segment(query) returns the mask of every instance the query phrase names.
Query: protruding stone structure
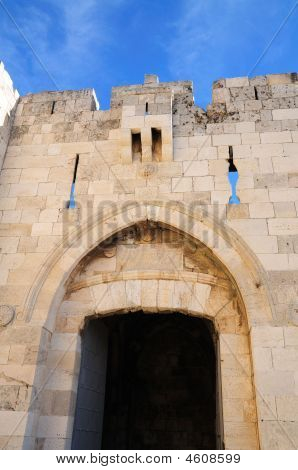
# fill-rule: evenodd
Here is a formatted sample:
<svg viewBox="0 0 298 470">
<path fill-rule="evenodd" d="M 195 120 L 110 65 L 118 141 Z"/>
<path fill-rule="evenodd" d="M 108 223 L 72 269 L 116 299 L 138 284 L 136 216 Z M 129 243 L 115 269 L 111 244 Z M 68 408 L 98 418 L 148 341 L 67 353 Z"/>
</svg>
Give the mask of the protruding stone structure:
<svg viewBox="0 0 298 470">
<path fill-rule="evenodd" d="M 132 423 L 142 445 L 150 449 L 153 443 L 180 448 L 195 445 L 232 449 L 293 449 L 298 447 L 298 315 L 297 292 L 298 254 L 298 90 L 297 73 L 223 79 L 214 82 L 212 103 L 204 110 L 194 104 L 191 81 L 160 83 L 156 75 L 146 75 L 144 85 L 113 87 L 110 111 L 100 111 L 93 90 L 45 92 L 19 97 L 0 82 L 2 116 L 16 107 L 1 153 L 6 152 L 1 173 L 0 292 L 2 319 L 0 327 L 0 444 L 2 448 L 58 449 L 98 447 L 112 441 L 109 431 L 123 437 L 116 442 L 125 449 L 134 444 L 128 423 Z M 231 160 L 239 173 L 237 192 L 241 204 L 229 204 L 230 188 L 227 173 Z M 154 326 L 154 315 L 168 315 L 168 334 Z M 119 380 L 128 359 L 133 380 Z M 178 321 L 180 314 L 194 318 L 191 328 Z M 205 416 L 205 435 L 198 417 L 194 430 L 190 416 Z M 133 315 L 126 315 L 130 323 L 125 324 L 125 313 L 139 315 L 134 331 Z M 68 208 L 71 189 L 75 200 L 75 209 Z M 201 396 L 196 402 L 188 398 L 193 390 Z M 150 314 L 150 321 L 143 323 L 143 312 Z M 156 365 L 157 349 L 162 359 Z M 183 377 L 184 382 L 175 382 L 174 377 Z M 174 411 L 179 402 L 179 417 Z M 151 344 L 156 356 L 150 356 Z M 138 412 L 144 408 L 144 420 Z"/>
<path fill-rule="evenodd" d="M 3 62 L 0 61 L 0 171 L 1 169 L 9 138 L 9 136 L 13 119 L 14 109 L 19 96 L 18 92 L 14 89 L 12 81 L 7 71 L 5 70 Z"/>
</svg>

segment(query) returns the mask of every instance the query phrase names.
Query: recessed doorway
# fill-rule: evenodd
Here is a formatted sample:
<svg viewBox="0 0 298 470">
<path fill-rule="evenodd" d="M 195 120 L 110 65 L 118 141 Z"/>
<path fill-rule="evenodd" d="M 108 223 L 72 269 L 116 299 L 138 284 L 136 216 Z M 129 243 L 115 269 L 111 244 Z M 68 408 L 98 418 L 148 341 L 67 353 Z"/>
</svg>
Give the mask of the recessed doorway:
<svg viewBox="0 0 298 470">
<path fill-rule="evenodd" d="M 127 314 L 117 314 L 100 319 L 91 320 L 86 327 L 82 339 L 82 356 L 72 445 L 74 449 L 218 449 L 218 419 L 216 357 L 215 337 L 213 325 L 210 321 L 177 313 L 150 313 L 136 312 Z"/>
</svg>

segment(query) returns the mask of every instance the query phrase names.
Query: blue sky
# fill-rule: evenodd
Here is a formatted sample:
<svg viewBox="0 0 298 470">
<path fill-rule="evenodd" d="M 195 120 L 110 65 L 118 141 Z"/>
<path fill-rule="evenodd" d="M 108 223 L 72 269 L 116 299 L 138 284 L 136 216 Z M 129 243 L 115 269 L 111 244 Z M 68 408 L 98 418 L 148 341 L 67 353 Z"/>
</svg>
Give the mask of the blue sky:
<svg viewBox="0 0 298 470">
<path fill-rule="evenodd" d="M 196 104 L 205 107 L 210 102 L 212 82 L 219 78 L 252 75 L 297 71 L 298 5 L 287 20 L 286 19 L 297 0 L 0 0 L 0 56 L 20 93 L 37 92 L 41 90 L 95 88 L 102 109 L 108 109 L 111 87 L 115 85 L 142 83 L 144 73 L 157 73 L 162 81 L 193 79 Z M 257 66 L 252 69 L 284 21 L 284 25 Z"/>
</svg>

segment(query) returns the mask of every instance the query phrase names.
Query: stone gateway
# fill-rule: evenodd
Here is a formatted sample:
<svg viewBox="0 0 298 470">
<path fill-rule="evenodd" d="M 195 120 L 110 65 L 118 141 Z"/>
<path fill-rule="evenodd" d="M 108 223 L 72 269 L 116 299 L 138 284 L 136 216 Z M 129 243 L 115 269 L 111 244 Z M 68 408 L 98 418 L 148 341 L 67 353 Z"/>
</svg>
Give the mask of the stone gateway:
<svg viewBox="0 0 298 470">
<path fill-rule="evenodd" d="M 113 87 L 110 109 L 101 111 L 93 90 L 42 92 L 19 97 L 2 63 L 0 74 L 0 449 L 298 449 L 298 215 L 298 86 L 297 73 L 221 79 L 214 82 L 212 102 L 205 110 L 194 104 L 192 81 L 160 82 L 156 75 L 145 75 L 145 84 Z"/>
</svg>

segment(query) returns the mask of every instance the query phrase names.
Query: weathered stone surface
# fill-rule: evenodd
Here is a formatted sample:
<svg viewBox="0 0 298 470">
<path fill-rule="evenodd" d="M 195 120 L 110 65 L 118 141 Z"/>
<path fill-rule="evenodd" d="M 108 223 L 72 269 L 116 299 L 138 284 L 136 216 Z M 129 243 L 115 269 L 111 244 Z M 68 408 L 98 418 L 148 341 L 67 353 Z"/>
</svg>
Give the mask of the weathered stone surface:
<svg viewBox="0 0 298 470">
<path fill-rule="evenodd" d="M 213 101 L 205 111 L 194 103 L 191 81 L 160 83 L 155 75 L 147 75 L 145 84 L 112 88 L 111 110 L 99 111 L 93 90 L 36 93 L 21 97 L 9 121 L 6 115 L 15 106 L 17 95 L 1 63 L 0 68 L 0 109 L 5 118 L 0 124 L 0 301 L 15 308 L 16 316 L 13 322 L 0 326 L 0 369 L 1 446 L 45 449 L 70 447 L 81 357 L 81 334 L 91 317 L 141 310 L 161 314 L 176 312 L 208 318 L 218 333 L 223 402 L 224 440 L 227 449 L 262 448 L 293 448 L 297 443 L 297 425 L 298 362 L 297 353 L 298 185 L 297 74 L 279 74 L 252 78 L 244 77 L 217 80 L 213 86 Z M 239 174 L 237 191 L 241 204 L 229 204 L 228 158 L 232 155 Z M 32 390 L 47 383 L 35 407 L 37 432 L 30 419 L 25 427 L 22 413 L 28 411 Z M 77 153 L 79 157 L 75 186 L 76 210 L 68 207 Z"/>
</svg>

